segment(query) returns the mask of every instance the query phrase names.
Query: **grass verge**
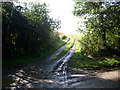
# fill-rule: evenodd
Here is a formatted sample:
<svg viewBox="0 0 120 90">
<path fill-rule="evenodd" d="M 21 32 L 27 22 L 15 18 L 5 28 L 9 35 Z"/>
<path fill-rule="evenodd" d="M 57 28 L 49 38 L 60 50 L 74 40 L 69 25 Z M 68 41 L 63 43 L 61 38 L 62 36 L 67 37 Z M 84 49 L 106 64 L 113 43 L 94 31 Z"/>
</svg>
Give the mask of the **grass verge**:
<svg viewBox="0 0 120 90">
<path fill-rule="evenodd" d="M 68 36 L 66 39 L 59 39 L 61 40 L 56 43 L 56 47 L 50 49 L 37 55 L 33 56 L 27 56 L 21 57 L 17 58 L 19 57 L 15 58 L 8 58 L 8 60 L 3 60 L 2 64 L 3 66 L 3 70 L 5 68 L 9 68 L 13 69 L 14 68 L 18 68 L 22 66 L 30 64 L 44 59 L 45 57 L 49 56 L 57 50 L 69 40 Z"/>
<path fill-rule="evenodd" d="M 106 70 L 106 68 L 117 67 L 120 65 L 120 58 L 116 58 L 118 59 L 111 57 L 105 57 L 101 60 L 93 60 L 92 58 L 88 58 L 88 57 L 81 54 L 81 46 L 79 40 L 81 40 L 81 37 L 76 35 L 77 39 L 76 46 L 76 48 L 75 52 L 71 58 L 71 60 L 69 60 L 69 65 L 71 68 L 80 69 L 95 70 L 102 70 L 103 72 L 103 69 Z"/>
</svg>

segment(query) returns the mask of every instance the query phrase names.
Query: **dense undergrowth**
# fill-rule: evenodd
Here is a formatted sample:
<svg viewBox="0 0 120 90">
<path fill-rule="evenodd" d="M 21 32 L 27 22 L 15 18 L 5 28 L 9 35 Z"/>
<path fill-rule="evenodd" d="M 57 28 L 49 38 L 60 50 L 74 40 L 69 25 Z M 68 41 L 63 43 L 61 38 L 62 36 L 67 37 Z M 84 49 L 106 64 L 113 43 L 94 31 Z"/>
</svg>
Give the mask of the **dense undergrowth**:
<svg viewBox="0 0 120 90">
<path fill-rule="evenodd" d="M 94 57 L 93 57 L 89 55 L 85 55 L 81 49 L 81 45 L 80 40 L 81 42 L 81 36 L 80 35 L 76 35 L 77 38 L 76 47 L 75 53 L 73 55 L 70 61 L 69 62 L 69 66 L 72 68 L 80 69 L 95 70 L 100 70 L 108 68 L 108 69 L 112 67 L 119 67 L 120 63 L 120 57 L 118 56 L 114 56 L 116 55 L 112 56 L 103 56 L 99 57 L 100 55 L 97 57 L 98 56 Z"/>
<path fill-rule="evenodd" d="M 17 57 L 15 58 L 8 58 L 7 60 L 3 61 L 3 65 L 5 68 L 14 67 L 15 68 L 16 67 L 20 67 L 24 65 L 30 64 L 44 59 L 45 58 L 49 56 L 53 53 L 68 41 L 70 39 L 68 37 L 64 39 L 61 38 L 63 37 L 60 37 L 61 39 L 55 43 L 53 43 L 57 45 L 55 47 L 45 51 L 32 56 Z"/>
<path fill-rule="evenodd" d="M 75 0 L 75 4 L 73 14 L 78 17 L 82 17 L 86 20 L 82 22 L 84 23 L 83 27 L 85 28 L 81 28 L 82 26 L 80 25 L 78 29 L 79 33 L 82 33 L 82 38 L 80 39 L 76 48 L 80 48 L 80 50 L 77 50 L 73 56 L 71 62 L 74 61 L 74 62 L 70 64 L 74 67 L 79 67 L 89 69 L 99 69 L 109 67 L 119 67 L 120 63 L 120 24 L 119 19 L 120 21 L 120 12 L 119 14 L 120 8 L 120 2 L 80 2 L 77 0 Z"/>
<path fill-rule="evenodd" d="M 61 46 L 69 39 L 67 38 L 65 39 L 61 37 L 66 37 L 61 33 L 57 32 L 57 31 L 60 27 L 60 20 L 51 18 L 49 15 L 49 11 L 50 12 L 45 3 L 44 4 L 36 3 L 22 3 L 22 2 L 18 4 L 17 2 L 4 2 L 0 3 L 2 7 L 2 57 L 3 69 L 5 68 L 12 67 L 16 67 L 26 64 L 24 65 L 44 59 L 47 55 L 48 56 L 58 49 Z"/>
</svg>

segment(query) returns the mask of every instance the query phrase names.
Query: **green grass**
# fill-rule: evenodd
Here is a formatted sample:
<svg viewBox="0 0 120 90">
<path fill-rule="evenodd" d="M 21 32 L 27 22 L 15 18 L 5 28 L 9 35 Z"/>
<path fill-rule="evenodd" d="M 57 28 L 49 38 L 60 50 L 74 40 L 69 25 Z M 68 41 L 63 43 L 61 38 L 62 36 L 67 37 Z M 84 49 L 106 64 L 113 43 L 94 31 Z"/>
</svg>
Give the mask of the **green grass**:
<svg viewBox="0 0 120 90">
<path fill-rule="evenodd" d="M 120 57 L 119 59 L 111 58 L 104 57 L 104 59 L 102 60 L 94 60 L 85 56 L 81 54 L 81 46 L 79 40 L 81 40 L 81 36 L 75 36 L 77 37 L 76 48 L 75 52 L 69 62 L 69 66 L 72 68 L 81 69 L 94 70 L 92 69 L 97 70 L 98 70 L 109 67 L 115 67 L 119 65 L 120 63 Z"/>
<path fill-rule="evenodd" d="M 59 59 L 67 53 L 72 46 L 74 42 L 74 38 L 72 37 L 71 36 L 71 41 L 67 44 L 63 50 L 53 61 L 55 61 Z"/>
<path fill-rule="evenodd" d="M 14 68 L 23 66 L 24 65 L 29 64 L 42 60 L 46 57 L 51 55 L 53 53 L 63 45 L 69 40 L 68 36 L 66 39 L 62 39 L 58 42 L 56 43 L 56 47 L 52 48 L 49 50 L 41 53 L 37 55 L 32 56 L 28 56 L 13 58 L 8 58 L 7 60 L 3 60 L 3 68 L 5 68 L 14 67 Z"/>
</svg>

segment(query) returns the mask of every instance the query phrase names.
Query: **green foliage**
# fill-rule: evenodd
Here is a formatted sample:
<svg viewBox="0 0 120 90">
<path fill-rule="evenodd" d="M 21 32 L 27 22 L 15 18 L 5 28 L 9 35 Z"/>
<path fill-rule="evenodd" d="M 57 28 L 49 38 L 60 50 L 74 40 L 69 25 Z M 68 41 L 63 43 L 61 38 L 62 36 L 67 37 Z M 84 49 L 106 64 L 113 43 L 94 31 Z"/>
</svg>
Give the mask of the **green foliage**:
<svg viewBox="0 0 120 90">
<path fill-rule="evenodd" d="M 83 16 L 88 20 L 84 22 L 86 26 L 86 29 L 82 30 L 78 30 L 84 34 L 84 36 L 81 41 L 82 46 L 82 50 L 83 54 L 88 55 L 94 54 L 98 51 L 110 51 L 106 49 L 108 49 L 116 51 L 117 53 L 120 52 L 120 33 L 120 21 L 119 23 L 120 17 L 120 2 L 80 2 L 77 0 L 76 1 L 76 2 L 74 10 L 74 15 L 79 16 Z"/>
<path fill-rule="evenodd" d="M 78 44 L 76 47 L 77 50 L 75 52 L 69 63 L 72 68 L 80 68 L 94 70 L 102 69 L 108 67 L 115 67 L 120 65 L 120 60 L 119 56 L 120 50 L 120 21 L 119 23 L 120 17 L 120 2 L 81 2 L 77 0 L 76 1 L 76 2 L 73 13 L 74 13 L 74 15 L 79 17 L 83 17 L 87 20 L 83 22 L 85 23 L 86 29 L 80 29 L 79 27 L 79 31 L 84 34 L 82 38 L 77 40 L 80 41 L 76 43 Z"/>
<path fill-rule="evenodd" d="M 12 68 L 18 67 L 22 67 L 20 66 L 29 64 L 42 60 L 46 57 L 50 56 L 52 54 L 57 50 L 68 41 L 69 38 L 65 38 L 67 39 L 62 40 L 64 39 L 61 39 L 55 43 L 53 43 L 57 45 L 53 48 L 49 48 L 51 49 L 43 52 L 39 52 L 41 53 L 36 55 L 32 56 L 34 55 L 28 57 L 28 56 L 18 57 L 12 58 L 14 57 L 9 58 L 5 61 L 3 61 L 3 66 L 7 68 L 9 68 L 14 67 Z"/>
<path fill-rule="evenodd" d="M 4 60 L 9 58 L 20 57 L 35 55 L 43 56 L 44 52 L 51 50 L 51 48 L 53 48 L 57 45 L 56 43 L 60 41 L 59 34 L 55 29 L 58 29 L 60 24 L 60 21 L 58 20 L 54 20 L 48 16 L 49 11 L 47 8 L 46 4 L 42 4 L 38 3 L 37 4 L 33 3 L 30 3 L 23 6 L 25 7 L 20 6 L 16 6 L 12 3 L 8 2 L 3 2 L 2 5 L 2 27 L 3 31 L 2 32 L 3 36 L 2 40 L 3 48 L 2 46 L 3 52 L 3 58 Z"/>
<path fill-rule="evenodd" d="M 71 60 L 69 60 L 69 66 L 72 68 L 80 69 L 78 68 L 82 69 L 93 70 L 103 70 L 107 67 L 115 67 L 120 65 L 120 58 L 115 58 L 113 57 L 109 58 L 111 57 L 108 58 L 106 57 L 101 60 L 100 61 L 98 57 L 98 60 L 94 60 L 93 62 L 93 59 L 85 56 L 85 55 L 82 54 L 83 51 L 80 49 L 82 48 L 80 42 L 82 38 L 79 36 L 77 36 L 76 48 L 75 52 L 71 58 Z"/>
</svg>

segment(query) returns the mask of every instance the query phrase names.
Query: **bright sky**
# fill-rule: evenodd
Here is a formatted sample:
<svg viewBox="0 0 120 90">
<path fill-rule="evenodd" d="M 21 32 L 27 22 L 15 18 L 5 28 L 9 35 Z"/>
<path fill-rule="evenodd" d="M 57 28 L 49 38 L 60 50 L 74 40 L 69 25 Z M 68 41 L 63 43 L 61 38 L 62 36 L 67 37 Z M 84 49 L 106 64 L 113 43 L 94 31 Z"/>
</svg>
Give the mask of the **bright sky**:
<svg viewBox="0 0 120 90">
<path fill-rule="evenodd" d="M 59 31 L 65 34 L 78 34 L 78 32 L 76 31 L 78 27 L 78 23 L 77 25 L 78 19 L 80 23 L 83 19 L 78 18 L 80 19 L 76 18 L 78 17 L 73 16 L 72 11 L 73 11 L 75 2 L 71 0 L 29 0 L 30 1 L 37 2 L 35 1 L 39 2 L 38 1 L 42 3 L 46 3 L 47 4 L 49 9 L 50 9 L 51 13 L 49 15 L 54 18 L 57 19 L 61 20 L 61 29 Z M 28 0 L 25 0 L 25 1 L 29 2 L 28 1 Z M 20 1 L 24 1 L 24 0 L 20 0 Z"/>
<path fill-rule="evenodd" d="M 51 11 L 50 15 L 54 17 L 55 18 L 59 18 L 61 21 L 61 29 L 59 31 L 64 33 L 67 34 L 77 34 L 76 30 L 77 28 L 77 19 L 73 16 L 72 12 L 74 8 L 74 2 L 71 0 L 41 0 L 43 1 L 47 1 L 45 2 L 50 4 L 49 5 Z"/>
</svg>

